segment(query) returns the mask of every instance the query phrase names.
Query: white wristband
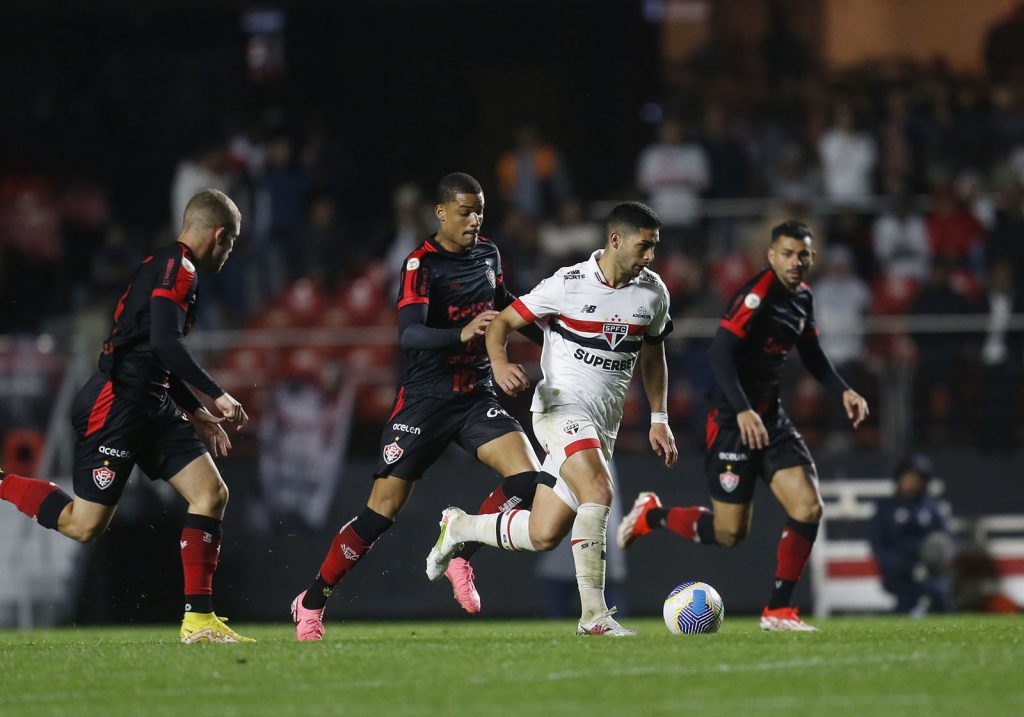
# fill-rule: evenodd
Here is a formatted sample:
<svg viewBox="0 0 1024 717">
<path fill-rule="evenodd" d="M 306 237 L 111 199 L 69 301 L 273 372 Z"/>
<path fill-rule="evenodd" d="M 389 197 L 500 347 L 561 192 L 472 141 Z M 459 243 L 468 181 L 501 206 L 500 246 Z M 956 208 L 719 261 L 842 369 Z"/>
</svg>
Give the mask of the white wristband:
<svg viewBox="0 0 1024 717">
<path fill-rule="evenodd" d="M 667 411 L 655 411 L 651 413 L 651 424 L 668 424 L 668 416 Z"/>
</svg>

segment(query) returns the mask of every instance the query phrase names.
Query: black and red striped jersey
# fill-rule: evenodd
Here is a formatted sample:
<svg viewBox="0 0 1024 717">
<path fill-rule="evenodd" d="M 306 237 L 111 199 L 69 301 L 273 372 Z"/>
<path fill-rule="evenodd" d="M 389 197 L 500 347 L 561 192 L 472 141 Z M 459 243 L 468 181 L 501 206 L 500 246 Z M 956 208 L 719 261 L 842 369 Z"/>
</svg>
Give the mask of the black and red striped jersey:
<svg viewBox="0 0 1024 717">
<path fill-rule="evenodd" d="M 436 241 L 436 236 L 431 236 L 406 258 L 402 271 L 397 306 L 399 310 L 414 304 L 425 304 L 427 308 L 425 326 L 436 329 L 451 329 L 464 327 L 483 311 L 503 308 L 513 300 L 505 288 L 499 251 L 491 241 L 480 237 L 475 245 L 465 252 L 455 253 L 443 249 Z M 467 342 L 426 349 L 404 349 L 405 364 L 401 384 L 407 392 L 437 397 L 450 397 L 478 390 L 493 391 L 493 381 L 483 336 Z"/>
<path fill-rule="evenodd" d="M 732 298 L 719 326 L 741 339 L 734 356 L 736 368 L 740 383 L 753 409 L 763 416 L 775 413 L 780 406 L 779 391 L 781 372 L 790 352 L 801 338 L 818 336 L 818 332 L 814 319 L 812 291 L 806 283 L 801 283 L 795 292 L 790 292 L 770 267 L 755 275 Z M 716 384 L 711 389 L 709 397 L 713 407 L 729 412 L 733 411 L 722 389 Z"/>
<path fill-rule="evenodd" d="M 189 248 L 180 242 L 157 251 L 145 259 L 136 270 L 130 284 L 119 300 L 113 314 L 114 326 L 103 347 L 99 362 L 99 370 L 110 377 L 116 395 L 143 402 L 160 403 L 166 398 L 171 376 L 170 368 L 159 354 L 159 348 L 178 340 L 191 329 L 195 317 L 198 278 Z M 169 321 L 160 336 L 153 336 L 153 301 L 166 301 L 178 307 L 172 311 L 175 318 Z M 215 398 L 221 393 L 199 367 L 186 359 L 185 378 Z"/>
</svg>

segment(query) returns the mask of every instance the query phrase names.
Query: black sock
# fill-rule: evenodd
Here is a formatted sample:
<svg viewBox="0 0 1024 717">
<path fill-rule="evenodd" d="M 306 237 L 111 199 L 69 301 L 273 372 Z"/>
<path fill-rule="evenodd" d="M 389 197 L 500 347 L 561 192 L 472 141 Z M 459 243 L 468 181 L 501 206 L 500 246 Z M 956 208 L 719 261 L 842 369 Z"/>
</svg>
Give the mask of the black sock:
<svg viewBox="0 0 1024 717">
<path fill-rule="evenodd" d="M 791 604 L 792 597 L 797 581 L 793 581 L 776 578 L 768 605 L 768 609 L 773 610 L 778 608 L 787 607 Z"/>
<path fill-rule="evenodd" d="M 699 542 L 703 545 L 719 545 L 714 530 L 714 516 L 713 512 L 708 512 L 702 514 L 697 521 L 697 529 L 696 531 Z"/>
<path fill-rule="evenodd" d="M 53 530 L 57 530 L 59 517 L 67 505 L 73 502 L 72 498 L 62 490 L 58 489 L 53 491 L 45 498 L 40 506 L 37 517 L 37 522 L 42 526 Z"/>
<path fill-rule="evenodd" d="M 324 608 L 328 599 L 334 592 L 334 588 L 326 583 L 318 573 L 314 580 L 307 589 L 302 601 L 302 606 L 307 609 L 318 610 Z"/>
<path fill-rule="evenodd" d="M 664 528 L 668 513 L 668 509 L 662 508 L 652 508 L 646 512 L 646 519 L 648 527 L 652 529 L 657 529 Z"/>
<path fill-rule="evenodd" d="M 184 595 L 185 612 L 210 613 L 214 611 L 212 603 L 212 595 Z"/>
</svg>

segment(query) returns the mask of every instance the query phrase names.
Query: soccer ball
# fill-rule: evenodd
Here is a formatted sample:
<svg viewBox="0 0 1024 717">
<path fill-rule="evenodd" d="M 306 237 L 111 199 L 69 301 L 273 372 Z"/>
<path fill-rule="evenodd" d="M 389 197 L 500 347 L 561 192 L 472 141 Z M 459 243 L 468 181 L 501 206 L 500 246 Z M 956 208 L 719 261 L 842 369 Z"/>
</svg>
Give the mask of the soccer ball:
<svg viewBox="0 0 1024 717">
<path fill-rule="evenodd" d="M 668 630 L 674 634 L 696 634 L 713 633 L 718 631 L 724 619 L 724 604 L 718 592 L 707 583 L 690 581 L 679 585 L 666 598 L 663 610 L 663 617 Z"/>
</svg>

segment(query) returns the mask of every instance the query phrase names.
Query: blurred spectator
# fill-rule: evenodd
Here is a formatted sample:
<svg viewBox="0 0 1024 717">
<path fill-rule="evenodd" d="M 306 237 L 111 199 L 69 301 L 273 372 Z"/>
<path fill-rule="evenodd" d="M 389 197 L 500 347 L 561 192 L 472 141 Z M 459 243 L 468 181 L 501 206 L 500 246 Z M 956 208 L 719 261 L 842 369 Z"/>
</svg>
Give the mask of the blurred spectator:
<svg viewBox="0 0 1024 717">
<path fill-rule="evenodd" d="M 650 205 L 658 214 L 663 224 L 662 235 L 667 236 L 677 229 L 687 229 L 695 223 L 699 216 L 699 196 L 709 185 L 711 180 L 709 162 L 706 150 L 698 143 L 687 139 L 683 123 L 677 118 L 666 118 L 659 127 L 659 141 L 646 147 L 640 155 L 637 170 L 637 186 L 647 193 Z"/>
<path fill-rule="evenodd" d="M 922 317 L 935 316 L 934 323 L 912 335 L 918 358 L 914 379 L 914 407 L 918 414 L 915 425 L 925 430 L 927 437 L 935 443 L 946 439 L 954 416 L 962 417 L 963 413 L 954 405 L 961 396 L 963 345 L 963 336 L 944 329 L 941 317 L 970 313 L 972 308 L 967 298 L 952 287 L 951 268 L 947 261 L 936 259 L 930 269 L 928 279 L 909 307 L 909 314 Z"/>
<path fill-rule="evenodd" d="M 550 143 L 542 141 L 535 127 L 526 124 L 517 130 L 515 148 L 504 152 L 498 160 L 497 171 L 501 192 L 507 208 L 518 210 L 534 220 L 539 220 L 552 216 L 571 193 L 569 173 L 557 149 Z"/>
<path fill-rule="evenodd" d="M 820 177 L 807 160 L 806 153 L 800 145 L 791 142 L 786 144 L 778 151 L 778 159 L 768 175 L 768 191 L 771 196 L 789 203 L 795 203 L 805 206 L 808 201 L 819 194 Z"/>
<path fill-rule="evenodd" d="M 171 230 L 176 234 L 180 230 L 185 207 L 191 197 L 203 189 L 210 188 L 218 189 L 227 193 L 232 193 L 232 179 L 229 166 L 227 146 L 222 139 L 214 137 L 206 140 L 197 153 L 179 162 L 175 171 L 171 187 Z"/>
<path fill-rule="evenodd" d="M 562 203 L 556 220 L 544 222 L 539 228 L 539 242 L 542 250 L 553 265 L 561 265 L 568 256 L 577 256 L 590 254 L 602 245 L 602 230 L 600 224 L 586 219 L 582 203 L 575 198 Z"/>
<path fill-rule="evenodd" d="M 914 170 L 914 154 L 908 131 L 910 120 L 908 92 L 904 89 L 899 87 L 889 88 L 886 94 L 886 116 L 881 128 L 881 170 L 883 190 L 888 193 L 903 193 L 909 191 Z"/>
<path fill-rule="evenodd" d="M 790 20 L 798 10 L 793 5 L 782 0 L 773 0 L 769 4 L 770 16 L 768 30 L 761 43 L 761 51 L 765 76 L 771 81 L 797 81 L 806 76 L 813 68 L 813 61 L 806 41 L 793 29 Z"/>
<path fill-rule="evenodd" d="M 822 161 L 823 181 L 826 195 L 834 200 L 855 201 L 873 194 L 872 177 L 877 161 L 877 153 L 875 141 L 869 133 L 856 128 L 853 110 L 849 104 L 841 103 L 836 107 L 834 125 L 823 133 L 819 143 L 819 153 Z"/>
<path fill-rule="evenodd" d="M 306 228 L 298 243 L 298 248 L 301 252 L 297 275 L 310 277 L 327 292 L 333 292 L 341 280 L 340 272 L 345 264 L 353 262 L 354 257 L 345 241 L 345 236 L 338 213 L 337 200 L 330 194 L 318 194 L 310 203 Z"/>
<path fill-rule="evenodd" d="M 507 210 L 502 223 L 493 236 L 501 254 L 501 262 L 506 284 L 514 294 L 518 295 L 527 292 L 543 279 L 547 277 L 557 266 L 551 266 L 545 254 L 541 251 L 537 226 L 528 214 L 522 212 Z M 600 245 L 595 245 L 590 251 L 596 250 Z"/>
<path fill-rule="evenodd" d="M 712 102 L 705 107 L 700 143 L 703 147 L 707 163 L 710 170 L 710 178 L 703 195 L 709 198 L 733 198 L 747 196 L 749 188 L 748 174 L 749 166 L 747 154 L 743 144 L 733 133 L 727 122 L 727 115 L 722 105 Z"/>
<path fill-rule="evenodd" d="M 959 267 L 969 267 L 979 274 L 983 260 L 984 229 L 978 221 L 960 201 L 952 187 L 947 185 L 939 188 L 935 193 L 933 210 L 926 220 L 926 224 L 932 256 Z"/>
<path fill-rule="evenodd" d="M 923 218 L 913 210 L 913 201 L 908 195 L 899 195 L 888 199 L 889 208 L 875 220 L 872 233 L 875 258 L 880 272 L 889 277 L 908 277 L 920 282 L 926 278 L 930 262 L 930 243 Z"/>
<path fill-rule="evenodd" d="M 947 504 L 927 494 L 927 487 L 932 475 L 931 461 L 924 455 L 912 455 L 902 461 L 895 469 L 896 494 L 892 497 L 879 501 L 870 526 L 870 541 L 885 590 L 897 598 L 896 611 L 920 617 L 930 611 L 945 612 L 954 610 L 949 576 L 954 552 L 953 538 L 948 524 L 950 512 Z"/>
<path fill-rule="evenodd" d="M 987 232 L 994 226 L 996 213 L 996 204 L 990 192 L 986 190 L 984 177 L 976 169 L 968 168 L 958 174 L 953 183 L 954 190 L 959 201 L 972 216 L 977 219 L 983 230 Z"/>
<path fill-rule="evenodd" d="M 397 186 L 392 195 L 392 205 L 393 213 L 389 223 L 376 231 L 377 238 L 373 242 L 373 258 L 383 259 L 392 287 L 389 295 L 397 297 L 401 269 L 407 256 L 429 236 L 433 233 L 432 226 L 432 209 L 419 187 L 412 183 L 404 183 Z"/>
<path fill-rule="evenodd" d="M 140 258 L 137 251 L 128 243 L 124 228 L 118 224 L 112 224 L 107 227 L 102 244 L 91 259 L 91 268 L 85 288 L 90 292 L 93 303 L 100 303 L 106 306 L 117 300 L 119 295 L 129 283 Z"/>
<path fill-rule="evenodd" d="M 1010 330 L 1009 323 L 1013 314 L 1024 314 L 1024 296 L 1015 284 L 1012 265 L 1006 261 L 997 261 L 991 267 L 984 301 L 987 312 L 987 328 L 981 352 L 982 367 L 981 403 L 986 409 L 979 413 L 979 434 L 983 447 L 1010 452 L 1015 446 L 1014 429 L 1024 363 L 1024 336 L 1020 330 Z"/>
<path fill-rule="evenodd" d="M 1024 78 L 1024 3 L 1019 3 L 1005 18 L 991 27 L 986 37 L 984 47 L 984 60 L 990 80 L 995 83 L 1018 81 Z"/>
<path fill-rule="evenodd" d="M 262 209 L 254 231 L 257 236 L 255 241 L 262 249 L 261 254 L 265 259 L 263 270 L 268 284 L 275 293 L 285 284 L 302 276 L 303 252 L 294 250 L 298 232 L 303 225 L 306 217 L 310 177 L 308 168 L 296 161 L 292 140 L 287 135 L 278 135 L 268 143 L 263 174 L 257 181 L 256 194 Z"/>
<path fill-rule="evenodd" d="M 865 318 L 871 303 L 871 295 L 867 284 L 855 273 L 852 254 L 845 246 L 832 246 L 824 259 L 827 268 L 824 274 L 814 285 L 815 322 L 820 329 L 822 347 L 840 374 L 851 384 L 864 385 L 865 333 Z M 830 449 L 846 448 L 849 441 L 848 421 L 841 401 L 828 400 L 827 408 L 829 434 L 826 440 Z"/>
<path fill-rule="evenodd" d="M 1006 261 L 1010 263 L 1017 278 L 1024 277 L 1024 194 L 1021 183 L 1008 183 L 1000 193 L 998 206 L 993 227 L 986 239 L 985 255 L 989 262 Z"/>
</svg>

